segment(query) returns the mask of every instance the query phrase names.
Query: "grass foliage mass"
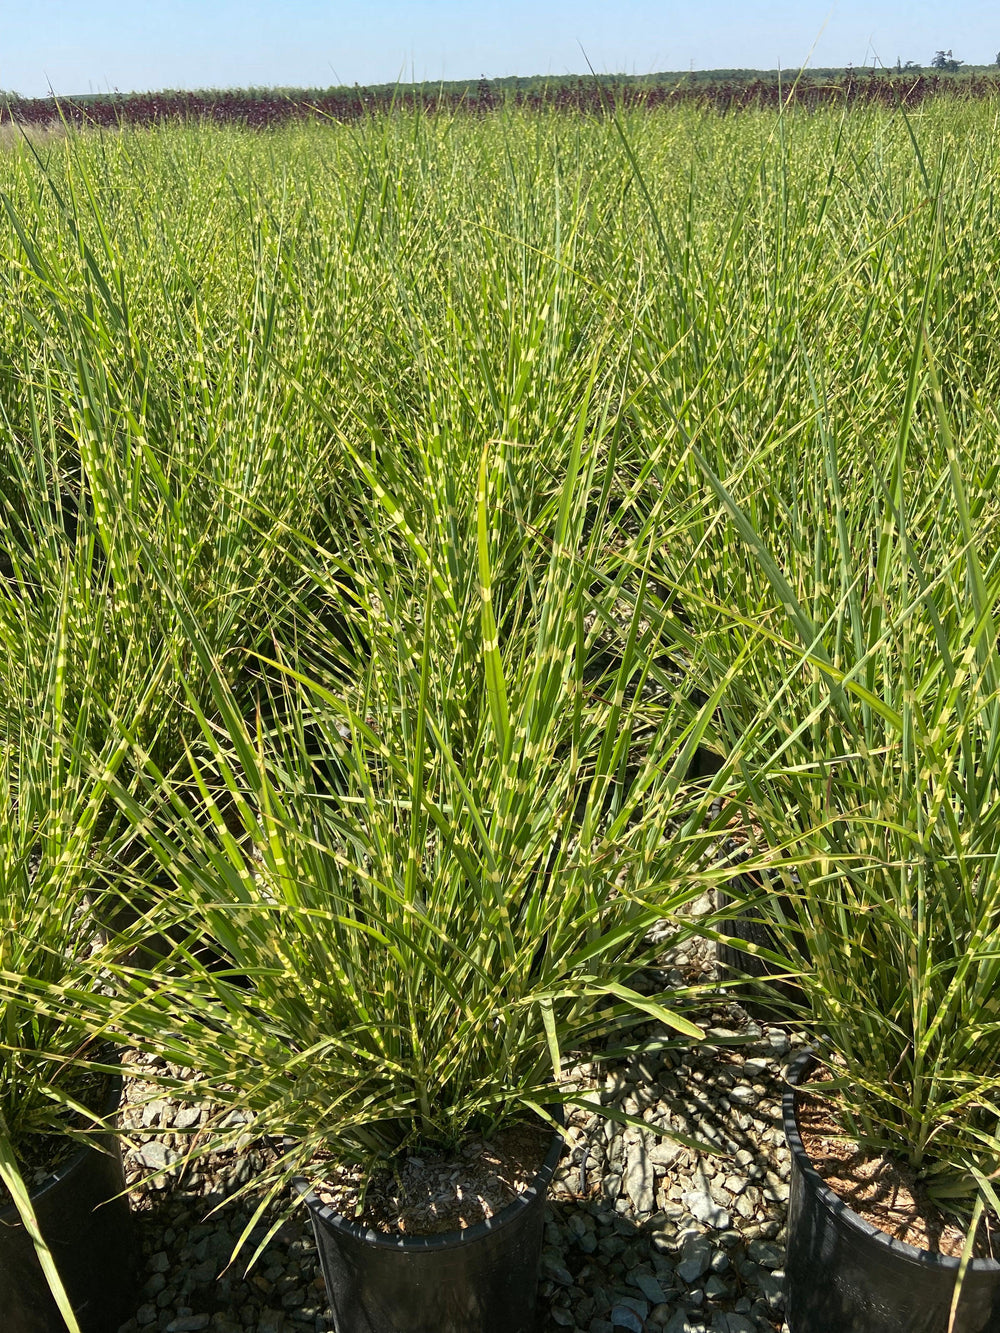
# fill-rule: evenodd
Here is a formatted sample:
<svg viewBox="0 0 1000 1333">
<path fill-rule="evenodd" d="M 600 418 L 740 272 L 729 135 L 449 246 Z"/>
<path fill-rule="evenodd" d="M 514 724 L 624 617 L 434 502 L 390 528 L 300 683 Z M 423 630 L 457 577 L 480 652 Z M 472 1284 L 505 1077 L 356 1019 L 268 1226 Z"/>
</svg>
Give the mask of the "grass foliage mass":
<svg viewBox="0 0 1000 1333">
<path fill-rule="evenodd" d="M 322 1143 L 371 1163 L 568 1095 L 558 1073 L 590 1040 L 654 1020 L 667 1040 L 698 1040 L 684 995 L 650 996 L 637 981 L 654 921 L 676 921 L 704 887 L 732 880 L 724 836 L 741 827 L 760 894 L 746 905 L 776 932 L 769 965 L 793 973 L 852 1134 L 911 1161 L 946 1202 L 999 1211 L 1000 769 L 997 188 L 995 103 L 946 99 L 913 109 L 793 109 L 722 116 L 691 105 L 586 116 L 505 106 L 486 117 L 413 110 L 257 132 L 193 123 L 11 142 L 0 157 L 0 732 L 7 819 L 1 852 L 0 1025 L 10 1070 L 42 1096 L 0 1096 L 10 1152 L 39 1127 L 38 1105 L 59 1106 L 58 1080 L 23 1064 L 57 1017 L 68 1024 L 47 1063 L 99 1036 L 134 1041 L 202 1074 L 214 1099 L 255 1110 L 265 1131 L 296 1136 L 295 1167 Z M 712 786 L 690 775 L 699 744 L 721 756 Z M 90 972 L 79 968 L 79 919 L 93 923 Z"/>
</svg>

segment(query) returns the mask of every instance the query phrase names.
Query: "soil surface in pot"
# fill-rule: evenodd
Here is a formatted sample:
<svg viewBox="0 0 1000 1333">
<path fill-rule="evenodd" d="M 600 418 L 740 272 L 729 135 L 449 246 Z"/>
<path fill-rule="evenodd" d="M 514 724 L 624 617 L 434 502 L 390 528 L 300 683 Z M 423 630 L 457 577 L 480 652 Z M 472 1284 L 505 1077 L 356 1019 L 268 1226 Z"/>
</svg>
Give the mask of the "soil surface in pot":
<svg viewBox="0 0 1000 1333">
<path fill-rule="evenodd" d="M 81 1148 L 81 1140 L 68 1131 L 93 1129 L 93 1123 L 76 1111 L 70 1111 L 65 1116 L 66 1133 L 41 1134 L 24 1132 L 15 1139 L 15 1150 L 21 1172 L 28 1187 L 33 1190 L 39 1187 Z M 107 1074 L 86 1070 L 75 1070 L 59 1085 L 62 1092 L 99 1115 L 107 1111 L 111 1082 Z M 12 1197 L 4 1184 L 0 1181 L 0 1210 L 13 1203 Z"/>
<path fill-rule="evenodd" d="M 395 1171 L 379 1170 L 373 1174 L 363 1195 L 364 1170 L 318 1160 L 313 1175 L 313 1187 L 318 1197 L 336 1212 L 378 1232 L 429 1235 L 466 1229 L 494 1216 L 530 1186 L 545 1158 L 552 1140 L 552 1131 L 538 1121 L 504 1127 L 488 1139 L 471 1137 L 455 1155 L 409 1155 Z"/>
<path fill-rule="evenodd" d="M 888 1235 L 916 1248 L 954 1257 L 960 1257 L 966 1240 L 962 1224 L 949 1217 L 928 1197 L 915 1172 L 905 1161 L 863 1151 L 857 1143 L 846 1139 L 830 1105 L 816 1096 L 800 1093 L 796 1097 L 796 1112 L 800 1135 L 808 1157 L 828 1187 L 860 1217 Z M 1000 1226 L 995 1218 L 984 1216 L 978 1229 L 974 1258 L 1000 1258 Z"/>
</svg>

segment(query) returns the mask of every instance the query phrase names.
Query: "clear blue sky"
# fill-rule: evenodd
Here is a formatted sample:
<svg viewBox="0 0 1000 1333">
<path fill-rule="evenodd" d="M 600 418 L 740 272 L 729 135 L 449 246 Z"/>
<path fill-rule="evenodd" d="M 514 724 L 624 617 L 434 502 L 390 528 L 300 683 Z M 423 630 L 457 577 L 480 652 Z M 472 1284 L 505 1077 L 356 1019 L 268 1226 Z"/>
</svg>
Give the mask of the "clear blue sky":
<svg viewBox="0 0 1000 1333">
<path fill-rule="evenodd" d="M 0 5 L 0 86 L 28 96 L 89 91 L 286 85 L 323 87 L 339 83 L 585 72 L 584 50 L 598 72 L 648 72 L 694 68 L 794 68 L 811 56 L 813 66 L 861 65 L 876 55 L 888 65 L 900 58 L 928 65 L 936 49 L 949 48 L 968 63 L 991 63 L 1000 49 L 1000 6 L 993 0 L 782 0 L 769 4 L 737 0 L 489 0 L 169 0 L 4 0 Z"/>
</svg>

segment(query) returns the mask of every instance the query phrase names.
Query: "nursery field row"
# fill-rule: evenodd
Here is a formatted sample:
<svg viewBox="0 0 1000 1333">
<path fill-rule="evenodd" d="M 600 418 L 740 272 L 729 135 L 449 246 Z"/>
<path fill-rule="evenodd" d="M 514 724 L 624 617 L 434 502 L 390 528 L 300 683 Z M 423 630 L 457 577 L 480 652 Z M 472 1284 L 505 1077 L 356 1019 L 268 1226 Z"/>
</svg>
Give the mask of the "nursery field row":
<svg viewBox="0 0 1000 1333">
<path fill-rule="evenodd" d="M 723 118 L 696 106 L 618 107 L 599 118 L 514 106 L 482 118 L 419 109 L 253 132 L 201 122 L 13 141 L 0 162 L 0 659 L 0 1177 L 29 1225 L 36 1144 L 78 1129 L 111 1046 L 140 1052 L 175 1101 L 210 1099 L 220 1117 L 203 1149 L 226 1153 L 249 1123 L 275 1146 L 250 1187 L 264 1192 L 246 1234 L 293 1179 L 355 1178 L 497 1133 L 590 1099 L 564 1072 L 596 1049 L 624 1059 L 656 1030 L 671 1049 L 710 1040 L 693 1016 L 698 987 L 649 992 L 666 921 L 674 947 L 719 925 L 690 904 L 719 888 L 758 973 L 782 975 L 775 1002 L 815 1034 L 832 1116 L 864 1150 L 906 1167 L 968 1237 L 972 1294 L 997 1226 L 1000 933 L 1000 392 L 996 116 L 990 100 L 926 99 L 919 106 L 764 110 Z"/>
</svg>

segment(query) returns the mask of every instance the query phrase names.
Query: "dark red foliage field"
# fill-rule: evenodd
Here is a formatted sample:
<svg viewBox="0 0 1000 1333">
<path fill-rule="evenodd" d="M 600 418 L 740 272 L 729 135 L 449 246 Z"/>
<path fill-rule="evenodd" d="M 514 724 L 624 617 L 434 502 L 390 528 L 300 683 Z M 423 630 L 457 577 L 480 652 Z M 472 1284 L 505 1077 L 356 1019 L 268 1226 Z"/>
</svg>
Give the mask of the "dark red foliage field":
<svg viewBox="0 0 1000 1333">
<path fill-rule="evenodd" d="M 980 98 L 998 95 L 1000 77 L 974 75 L 960 79 L 934 74 L 900 75 L 868 70 L 829 80 L 779 81 L 764 77 L 750 81 L 693 85 L 588 79 L 568 80 L 531 90 L 498 89 L 485 80 L 462 91 L 423 92 L 405 88 L 372 90 L 360 87 L 311 93 L 232 90 L 212 92 L 172 92 L 106 95 L 74 99 L 27 99 L 12 96 L 0 108 L 0 119 L 26 125 L 49 125 L 54 121 L 99 127 L 193 119 L 264 128 L 299 119 L 323 117 L 341 122 L 357 120 L 386 109 L 487 113 L 499 106 L 551 107 L 582 114 L 605 114 L 611 106 L 656 108 L 686 103 L 721 112 L 777 107 L 786 104 L 818 108 L 832 105 L 913 106 L 936 96 Z"/>
</svg>

